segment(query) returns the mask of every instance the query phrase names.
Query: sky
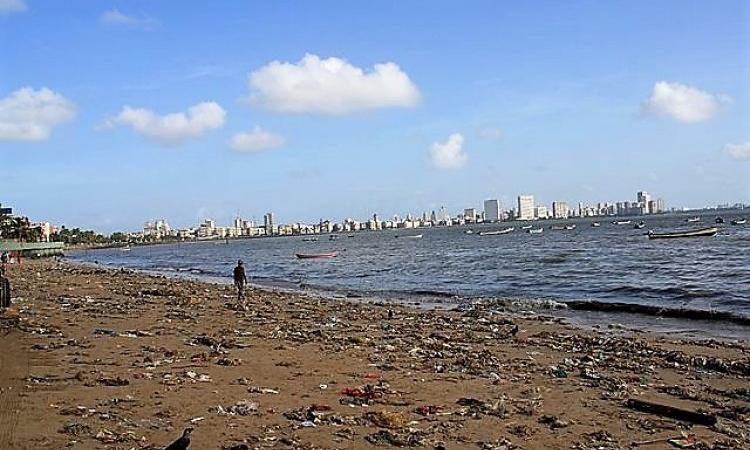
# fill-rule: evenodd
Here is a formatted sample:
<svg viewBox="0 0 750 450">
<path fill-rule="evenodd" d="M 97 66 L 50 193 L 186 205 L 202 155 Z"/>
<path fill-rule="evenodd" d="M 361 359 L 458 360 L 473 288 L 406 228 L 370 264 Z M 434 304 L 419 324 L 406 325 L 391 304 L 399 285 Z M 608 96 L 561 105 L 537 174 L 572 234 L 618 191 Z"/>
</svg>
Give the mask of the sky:
<svg viewBox="0 0 750 450">
<path fill-rule="evenodd" d="M 537 203 L 635 201 L 636 191 L 646 190 L 669 206 L 692 207 L 750 201 L 750 4 L 745 1 L 413 1 L 235 1 L 191 2 L 162 0 L 82 1 L 0 0 L 0 202 L 33 219 L 103 231 L 138 230 L 147 219 L 165 218 L 175 227 L 194 226 L 207 217 L 226 225 L 237 215 L 258 220 L 272 210 L 280 223 L 427 213 L 443 206 L 455 213 L 494 197 L 511 209 L 518 194 L 534 194 Z"/>
</svg>

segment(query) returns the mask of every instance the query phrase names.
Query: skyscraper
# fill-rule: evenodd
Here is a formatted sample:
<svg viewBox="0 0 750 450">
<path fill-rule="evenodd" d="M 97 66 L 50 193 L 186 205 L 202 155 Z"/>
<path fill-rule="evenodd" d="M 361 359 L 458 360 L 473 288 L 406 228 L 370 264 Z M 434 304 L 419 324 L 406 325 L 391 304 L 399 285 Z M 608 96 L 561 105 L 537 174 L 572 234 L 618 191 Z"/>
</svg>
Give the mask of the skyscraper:
<svg viewBox="0 0 750 450">
<path fill-rule="evenodd" d="M 518 198 L 518 220 L 534 220 L 534 199 L 533 195 L 519 195 Z"/>
<path fill-rule="evenodd" d="M 645 191 L 639 191 L 637 194 L 637 201 L 640 205 L 644 213 L 648 214 L 653 212 L 649 208 L 649 203 L 651 200 L 651 196 Z"/>
<path fill-rule="evenodd" d="M 274 215 L 272 212 L 268 212 L 268 213 L 264 215 L 264 225 L 266 233 L 266 235 L 270 235 L 274 234 L 274 226 L 275 228 L 274 219 Z"/>
<path fill-rule="evenodd" d="M 569 215 L 569 208 L 567 203 L 562 201 L 556 201 L 552 203 L 553 218 L 567 218 Z"/>
<path fill-rule="evenodd" d="M 490 200 L 484 200 L 484 220 L 490 222 L 495 222 L 501 220 L 500 213 L 500 208 L 499 201 L 495 199 Z"/>
</svg>

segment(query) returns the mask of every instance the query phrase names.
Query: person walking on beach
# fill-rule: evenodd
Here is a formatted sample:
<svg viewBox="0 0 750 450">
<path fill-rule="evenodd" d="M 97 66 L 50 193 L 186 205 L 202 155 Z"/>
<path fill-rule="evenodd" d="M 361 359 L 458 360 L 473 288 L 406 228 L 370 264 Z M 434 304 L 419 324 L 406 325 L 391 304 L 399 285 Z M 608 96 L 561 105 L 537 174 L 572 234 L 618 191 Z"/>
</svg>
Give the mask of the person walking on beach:
<svg viewBox="0 0 750 450">
<path fill-rule="evenodd" d="M 247 277 L 245 272 L 244 265 L 242 260 L 238 260 L 237 266 L 234 269 L 233 273 L 234 283 L 238 291 L 238 303 L 242 309 L 246 309 L 244 292 L 247 282 Z"/>
</svg>

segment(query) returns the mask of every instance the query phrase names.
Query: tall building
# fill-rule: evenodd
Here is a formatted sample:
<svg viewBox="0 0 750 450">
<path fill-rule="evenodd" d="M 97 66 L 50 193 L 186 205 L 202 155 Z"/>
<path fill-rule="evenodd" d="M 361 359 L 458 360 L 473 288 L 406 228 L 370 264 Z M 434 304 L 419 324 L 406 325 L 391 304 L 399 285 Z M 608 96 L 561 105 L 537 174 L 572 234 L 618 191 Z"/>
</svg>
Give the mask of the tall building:
<svg viewBox="0 0 750 450">
<path fill-rule="evenodd" d="M 569 214 L 569 208 L 567 203 L 562 201 L 556 201 L 552 203 L 552 207 L 553 217 L 557 219 L 560 218 L 568 218 Z"/>
<path fill-rule="evenodd" d="M 518 198 L 518 208 L 517 212 L 519 220 L 534 220 L 534 199 L 533 195 L 519 195 Z"/>
<path fill-rule="evenodd" d="M 475 208 L 466 208 L 464 211 L 464 219 L 469 222 L 473 222 L 476 221 L 476 216 L 477 216 Z"/>
<path fill-rule="evenodd" d="M 535 218 L 540 219 L 547 219 L 549 216 L 549 212 L 547 207 L 543 205 L 539 205 L 541 206 L 536 206 L 534 209 L 534 214 Z"/>
<path fill-rule="evenodd" d="M 656 213 L 662 213 L 666 211 L 666 207 L 665 202 L 663 199 L 660 198 L 656 200 Z"/>
<path fill-rule="evenodd" d="M 643 213 L 647 214 L 653 212 L 649 210 L 649 203 L 651 200 L 651 196 L 645 191 L 639 191 L 637 194 L 637 201 L 640 205 L 642 209 Z"/>
<path fill-rule="evenodd" d="M 274 234 L 275 225 L 274 216 L 273 212 L 268 212 L 268 213 L 264 215 L 264 225 L 266 233 L 266 235 L 270 235 Z"/>
<path fill-rule="evenodd" d="M 500 211 L 500 205 L 498 200 L 495 199 L 491 200 L 484 200 L 484 220 L 490 222 L 495 222 L 501 220 Z"/>
</svg>

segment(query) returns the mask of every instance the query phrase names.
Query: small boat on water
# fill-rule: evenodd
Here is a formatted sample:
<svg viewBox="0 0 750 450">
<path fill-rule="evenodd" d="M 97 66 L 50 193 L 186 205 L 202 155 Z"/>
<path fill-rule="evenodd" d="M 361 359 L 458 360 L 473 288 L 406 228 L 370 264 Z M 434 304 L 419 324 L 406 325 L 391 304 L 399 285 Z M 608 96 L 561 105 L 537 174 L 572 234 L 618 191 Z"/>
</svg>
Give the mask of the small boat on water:
<svg viewBox="0 0 750 450">
<path fill-rule="evenodd" d="M 316 237 L 307 237 L 302 239 L 303 242 L 314 242 L 318 240 Z"/>
<path fill-rule="evenodd" d="M 419 234 L 415 235 L 406 235 L 402 236 L 398 235 L 395 235 L 394 238 L 413 239 L 421 239 L 423 236 L 423 234 Z"/>
<path fill-rule="evenodd" d="M 525 225 L 520 227 L 522 228 L 520 229 L 524 230 L 528 230 L 533 228 L 533 225 Z"/>
<path fill-rule="evenodd" d="M 645 226 L 645 222 L 641 221 L 634 225 L 634 229 L 643 229 Z"/>
<path fill-rule="evenodd" d="M 131 251 L 131 247 L 129 245 L 127 246 L 123 247 L 119 250 L 126 252 Z"/>
<path fill-rule="evenodd" d="M 747 223 L 747 219 L 745 218 L 741 218 L 739 219 L 735 219 L 731 221 L 731 224 L 734 225 L 743 225 Z"/>
<path fill-rule="evenodd" d="M 717 224 L 721 224 L 725 223 L 725 220 L 721 217 L 716 217 L 715 222 Z"/>
<path fill-rule="evenodd" d="M 707 228 L 703 228 L 679 231 L 670 232 L 664 233 L 654 233 L 653 231 L 649 231 L 647 235 L 649 239 L 666 239 L 675 238 L 698 237 L 704 237 L 713 236 L 717 234 L 720 228 L 714 227 L 709 227 Z"/>
<path fill-rule="evenodd" d="M 498 235 L 507 234 L 513 231 L 514 231 L 514 227 L 509 227 L 501 230 L 498 230 L 484 231 L 477 233 L 481 236 L 483 236 Z"/>
<path fill-rule="evenodd" d="M 576 225 L 574 224 L 570 225 L 554 225 L 550 227 L 553 230 L 572 230 L 576 228 Z"/>
<path fill-rule="evenodd" d="M 592 222 L 591 225 L 593 227 L 599 227 L 601 226 L 600 222 Z"/>
<path fill-rule="evenodd" d="M 297 253 L 295 256 L 300 259 L 313 259 L 332 258 L 337 256 L 337 252 L 330 252 L 328 253 L 305 254 Z"/>
<path fill-rule="evenodd" d="M 464 233 L 467 234 L 472 234 L 474 233 L 472 229 L 467 229 L 469 230 L 465 230 Z"/>
<path fill-rule="evenodd" d="M 688 223 L 692 223 L 701 222 L 701 218 L 697 216 L 695 217 L 687 218 L 686 221 Z"/>
<path fill-rule="evenodd" d="M 339 238 L 337 237 L 339 236 L 331 234 L 333 235 L 329 235 L 329 241 L 333 241 Z"/>
<path fill-rule="evenodd" d="M 539 228 L 533 229 L 535 228 L 531 228 L 526 231 L 530 234 L 540 234 L 543 232 L 543 228 Z"/>
<path fill-rule="evenodd" d="M 616 220 L 612 222 L 615 225 L 623 225 L 630 224 L 631 222 L 631 220 Z"/>
</svg>

